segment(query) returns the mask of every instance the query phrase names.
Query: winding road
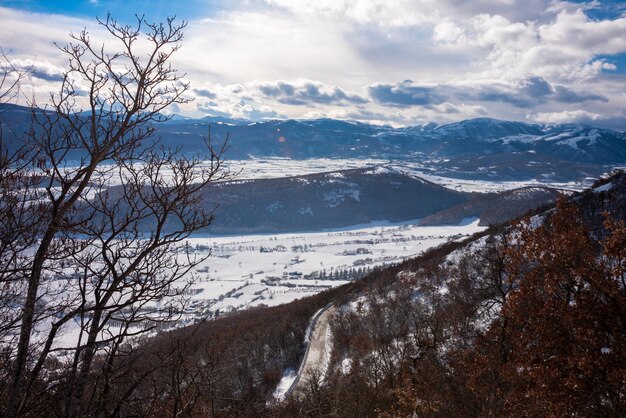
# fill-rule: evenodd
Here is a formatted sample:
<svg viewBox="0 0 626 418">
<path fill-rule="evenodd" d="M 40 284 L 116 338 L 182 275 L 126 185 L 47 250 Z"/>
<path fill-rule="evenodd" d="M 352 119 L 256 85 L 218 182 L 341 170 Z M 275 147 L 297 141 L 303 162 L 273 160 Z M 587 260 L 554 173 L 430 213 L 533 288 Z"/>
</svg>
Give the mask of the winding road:
<svg viewBox="0 0 626 418">
<path fill-rule="evenodd" d="M 324 365 L 324 355 L 326 350 L 326 346 L 330 343 L 327 339 L 330 325 L 329 320 L 336 310 L 333 305 L 329 305 L 321 310 L 312 320 L 308 345 L 304 357 L 294 381 L 286 393 L 285 398 L 295 394 L 295 396 L 305 388 L 306 388 L 311 378 L 317 376 L 323 375 L 325 371 L 321 369 Z"/>
</svg>

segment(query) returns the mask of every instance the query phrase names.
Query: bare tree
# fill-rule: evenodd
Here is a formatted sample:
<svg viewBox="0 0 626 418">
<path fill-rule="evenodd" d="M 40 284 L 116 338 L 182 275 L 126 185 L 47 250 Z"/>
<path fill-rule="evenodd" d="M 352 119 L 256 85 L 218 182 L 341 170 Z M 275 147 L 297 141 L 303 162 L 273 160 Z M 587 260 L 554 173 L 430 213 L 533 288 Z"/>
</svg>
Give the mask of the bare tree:
<svg viewBox="0 0 626 418">
<path fill-rule="evenodd" d="M 2 266 L 0 273 L 0 342 L 0 393 L 4 393 L 9 380 L 11 357 L 13 353 L 12 347 L 16 344 L 16 331 L 19 327 L 19 315 L 16 315 L 15 306 L 19 305 L 21 296 L 25 289 L 17 278 L 29 267 L 25 251 L 34 244 L 35 240 L 33 217 L 29 215 L 35 208 L 31 200 L 31 191 L 36 182 L 35 176 L 26 174 L 25 170 L 30 163 L 24 158 L 25 146 L 6 146 L 5 134 L 13 133 L 10 127 L 5 124 L 0 113 L 0 173 L 0 262 Z M 0 105 L 15 101 L 19 95 L 20 83 L 26 72 L 14 66 L 7 52 L 0 48 Z"/>
<path fill-rule="evenodd" d="M 70 35 L 73 41 L 60 49 L 69 59 L 60 92 L 51 96 L 49 108 L 32 107 L 32 127 L 12 139 L 22 151 L 6 161 L 2 170 L 22 182 L 0 182 L 6 216 L 0 220 L 0 278 L 3 289 L 1 307 L 6 326 L 0 329 L 3 348 L 10 350 L 10 385 L 1 388 L 6 416 L 18 417 L 35 410 L 39 387 L 63 393 L 62 416 L 84 416 L 90 412 L 85 410 L 86 387 L 96 356 L 103 355 L 105 363 L 121 353 L 122 344 L 132 337 L 151 331 L 162 322 L 175 320 L 184 306 L 184 294 L 192 268 L 204 259 L 194 256 L 183 242 L 193 232 L 208 226 L 213 220 L 213 209 L 201 206 L 200 191 L 209 183 L 223 178 L 222 157 L 226 144 L 214 149 L 208 140 L 207 156 L 187 157 L 160 145 L 154 138 L 156 123 L 166 120 L 162 113 L 171 104 L 189 102 L 189 85 L 169 62 L 180 46 L 186 24 L 169 19 L 163 24 L 152 24 L 138 16 L 136 26 L 122 25 L 109 17 L 98 21 L 115 43 L 113 52 L 108 52 L 111 45 L 96 45 L 86 30 Z M 52 359 L 60 365 L 58 373 L 42 373 Z M 11 196 L 10 206 L 3 198 Z"/>
<path fill-rule="evenodd" d="M 9 55 L 10 52 L 6 52 L 0 47 L 0 103 L 6 103 L 11 101 L 17 97 L 19 93 L 20 83 L 24 77 L 28 70 L 21 70 L 14 65 L 11 61 Z"/>
</svg>

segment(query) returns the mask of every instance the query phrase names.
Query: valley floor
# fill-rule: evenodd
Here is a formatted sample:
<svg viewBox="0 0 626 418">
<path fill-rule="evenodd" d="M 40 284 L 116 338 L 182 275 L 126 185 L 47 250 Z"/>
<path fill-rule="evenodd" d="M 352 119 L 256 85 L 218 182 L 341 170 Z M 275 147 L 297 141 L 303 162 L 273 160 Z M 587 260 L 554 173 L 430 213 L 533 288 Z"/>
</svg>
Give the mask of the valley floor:
<svg viewBox="0 0 626 418">
<path fill-rule="evenodd" d="M 427 249 L 451 240 L 460 239 L 483 229 L 476 219 L 468 219 L 460 225 L 429 227 L 421 227 L 411 223 L 393 224 L 381 223 L 322 232 L 212 237 L 195 237 L 188 240 L 190 246 L 198 256 L 212 255 L 194 271 L 195 282 L 191 289 L 192 301 L 183 322 L 224 312 L 263 304 L 272 306 L 292 301 L 356 279 L 373 268 L 398 263 Z"/>
</svg>

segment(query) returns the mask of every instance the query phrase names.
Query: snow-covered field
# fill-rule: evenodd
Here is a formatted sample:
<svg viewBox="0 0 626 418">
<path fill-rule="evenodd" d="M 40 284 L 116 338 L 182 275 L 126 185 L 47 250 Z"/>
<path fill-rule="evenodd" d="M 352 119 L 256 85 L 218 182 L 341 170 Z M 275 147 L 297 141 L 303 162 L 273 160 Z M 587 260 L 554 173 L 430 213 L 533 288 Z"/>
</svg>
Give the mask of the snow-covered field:
<svg viewBox="0 0 626 418">
<path fill-rule="evenodd" d="M 379 159 L 332 159 L 324 158 L 301 160 L 296 160 L 285 158 L 265 158 L 240 161 L 227 161 L 225 167 L 235 174 L 237 179 L 245 180 L 271 178 L 276 178 L 310 174 L 348 169 L 367 168 L 381 166 L 385 166 L 410 175 L 417 176 L 450 189 L 459 191 L 480 193 L 504 191 L 527 186 L 548 186 L 568 190 L 581 190 L 588 185 L 581 182 L 570 182 L 566 183 L 554 182 L 541 182 L 536 180 L 518 181 L 494 181 L 461 179 L 431 174 L 433 173 L 426 162 L 391 161 Z"/>
<path fill-rule="evenodd" d="M 569 182 L 565 183 L 533 180 L 519 181 L 494 181 L 461 179 L 433 174 L 432 167 L 427 162 L 391 161 L 380 159 L 337 159 L 321 158 L 301 160 L 297 160 L 286 158 L 254 158 L 247 160 L 229 160 L 224 163 L 222 172 L 229 172 L 234 180 L 243 181 L 261 179 L 289 177 L 350 169 L 369 168 L 383 166 L 413 176 L 419 177 L 453 190 L 478 193 L 495 192 L 530 186 L 549 186 L 561 189 L 578 191 L 588 186 L 588 182 Z M 118 174 L 112 169 L 106 181 L 110 184 L 119 184 Z M 163 172 L 163 177 L 166 182 L 170 174 Z"/>
<path fill-rule="evenodd" d="M 190 305 L 182 322 L 188 322 L 198 318 L 212 316 L 217 313 L 264 304 L 269 306 L 286 303 L 356 279 L 374 267 L 397 263 L 414 256 L 427 249 L 453 239 L 461 238 L 483 229 L 473 219 L 456 226 L 420 227 L 412 223 L 367 225 L 323 232 L 211 237 L 193 237 L 188 240 L 190 247 L 199 255 L 212 255 L 196 269 Z"/>
<path fill-rule="evenodd" d="M 543 186 L 552 187 L 563 190 L 574 191 L 580 191 L 589 186 L 590 182 L 542 182 L 537 180 L 515 181 L 492 181 L 478 180 L 462 179 L 447 177 L 431 174 L 428 171 L 418 167 L 409 167 L 393 166 L 397 169 L 419 177 L 447 188 L 458 191 L 480 193 L 497 192 L 526 187 Z"/>
</svg>

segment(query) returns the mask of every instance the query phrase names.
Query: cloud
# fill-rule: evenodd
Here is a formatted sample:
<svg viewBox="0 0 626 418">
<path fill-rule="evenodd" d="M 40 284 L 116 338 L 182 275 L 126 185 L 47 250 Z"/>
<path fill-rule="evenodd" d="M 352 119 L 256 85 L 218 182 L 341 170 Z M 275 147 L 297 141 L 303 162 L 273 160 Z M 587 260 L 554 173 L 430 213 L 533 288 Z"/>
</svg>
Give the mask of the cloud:
<svg viewBox="0 0 626 418">
<path fill-rule="evenodd" d="M 257 109 L 253 108 L 244 112 L 247 118 L 253 121 L 256 121 L 272 119 L 286 119 L 285 115 L 281 115 L 277 112 L 266 107 L 262 107 L 261 109 Z"/>
<path fill-rule="evenodd" d="M 607 19 L 599 21 L 590 19 L 585 13 L 584 9 L 580 8 L 573 12 L 564 11 L 559 13 L 553 23 L 540 26 L 538 29 L 542 42 L 566 46 L 571 49 L 575 49 L 596 54 L 613 54 L 626 51 L 626 17 L 621 17 L 613 20 Z"/>
<path fill-rule="evenodd" d="M 601 101 L 606 102 L 607 98 L 595 93 L 582 92 L 578 92 L 566 86 L 551 84 L 541 77 L 537 76 L 532 76 L 525 79 L 510 83 L 505 82 L 489 84 L 486 83 L 476 87 L 470 88 L 466 91 L 458 91 L 459 95 L 468 99 L 479 101 L 508 103 L 516 107 L 523 108 L 529 108 L 541 104 L 549 102 L 562 103 L 582 103 L 590 101 Z"/>
<path fill-rule="evenodd" d="M 357 95 L 347 93 L 337 86 L 326 86 L 322 83 L 306 80 L 301 80 L 295 82 L 279 81 L 272 83 L 267 83 L 259 84 L 258 89 L 262 94 L 268 98 L 274 99 L 283 104 L 294 105 L 298 106 L 315 104 L 330 105 L 362 104 L 367 102 L 367 100 Z"/>
<path fill-rule="evenodd" d="M 208 100 L 202 98 L 196 102 L 196 109 L 204 115 L 225 117 L 247 119 L 254 121 L 273 119 L 288 119 L 287 115 L 281 113 L 266 105 L 257 103 L 251 98 L 236 98 L 239 96 L 227 96 L 218 101 Z M 225 86 L 220 89 L 224 91 L 232 90 L 232 86 Z M 239 91 L 239 93 L 244 93 L 244 91 Z"/>
<path fill-rule="evenodd" d="M 26 60 L 20 59 L 15 59 L 10 62 L 17 70 L 22 71 L 33 77 L 50 82 L 61 82 L 64 78 L 64 69 L 54 65 L 47 61 Z"/>
<path fill-rule="evenodd" d="M 217 96 L 215 93 L 210 90 L 201 88 L 197 89 L 193 89 L 193 92 L 198 96 L 205 98 L 211 99 L 215 99 Z"/>
<path fill-rule="evenodd" d="M 420 85 L 408 80 L 394 84 L 377 84 L 368 87 L 368 91 L 373 100 L 380 104 L 400 107 L 413 106 L 422 106 L 427 108 L 447 102 L 497 102 L 506 103 L 519 108 L 529 108 L 541 103 L 551 102 L 570 103 L 580 103 L 588 101 L 608 101 L 605 97 L 595 93 L 577 92 L 568 87 L 561 85 L 553 85 L 541 77 L 533 76 L 525 79 L 511 82 L 499 81 L 488 81 L 456 83 L 432 85 Z"/>
<path fill-rule="evenodd" d="M 438 105 L 432 106 L 432 109 L 441 114 L 455 115 L 457 114 L 466 117 L 483 116 L 488 114 L 487 110 L 482 106 L 478 105 L 456 104 L 446 102 Z"/>
<path fill-rule="evenodd" d="M 220 110 L 217 106 L 217 104 L 198 104 L 197 109 L 201 112 L 205 114 L 205 116 L 212 116 L 229 118 L 234 116 L 228 111 Z"/>
<path fill-rule="evenodd" d="M 583 92 L 577 92 L 569 88 L 559 85 L 554 86 L 554 93 L 555 101 L 563 103 L 582 103 L 588 101 L 597 101 L 608 102 L 608 98 L 601 95 L 595 93 Z"/>
<path fill-rule="evenodd" d="M 501 119 L 522 119 L 528 114 L 536 115 L 581 110 L 601 115 L 625 108 L 623 60 L 613 58 L 626 52 L 626 15 L 622 12 L 606 13 L 604 3 L 592 2 L 583 3 L 554 0 L 437 0 L 255 0 L 251 2 L 217 2 L 206 14 L 200 11 L 190 20 L 181 49 L 175 54 L 173 64 L 195 88 L 195 102 L 181 106 L 180 111 L 192 116 L 219 111 L 234 117 L 301 117 L 312 112 L 320 116 L 355 117 L 396 124 L 415 123 L 417 119 L 454 120 L 486 114 Z M 52 43 L 63 45 L 69 40 L 68 33 L 88 26 L 93 40 L 114 47 L 115 43 L 100 30 L 93 20 L 27 11 L 26 6 L 19 9 L 0 7 L 0 36 L 4 49 L 14 51 L 13 58 L 50 64 L 36 67 L 30 81 L 33 90 L 23 89 L 25 95 L 37 95 L 37 102 L 44 103 L 54 83 L 59 81 L 66 59 Z M 409 78 L 418 82 L 396 82 Z"/>
<path fill-rule="evenodd" d="M 428 106 L 434 104 L 438 104 L 444 102 L 443 92 L 441 86 L 416 85 L 410 79 L 394 85 L 386 84 L 376 84 L 368 87 L 368 92 L 372 99 L 381 104 L 395 106 Z"/>
<path fill-rule="evenodd" d="M 556 112 L 544 112 L 527 115 L 527 118 L 536 122 L 551 125 L 567 123 L 575 123 L 594 126 L 601 127 L 623 131 L 626 126 L 626 114 L 616 115 L 612 115 L 600 114 L 579 109 L 576 110 Z"/>
<path fill-rule="evenodd" d="M 464 29 L 457 25 L 456 23 L 449 19 L 445 19 L 444 21 L 436 25 L 433 29 L 433 35 L 432 37 L 436 44 L 450 44 L 465 43 L 466 37 Z"/>
<path fill-rule="evenodd" d="M 517 76 L 529 73 L 553 80 L 565 80 L 578 81 L 595 77 L 607 68 L 604 62 L 595 58 L 599 55 L 610 55 L 626 51 L 626 17 L 601 20 L 593 20 L 586 15 L 582 7 L 572 10 L 566 6 L 553 20 L 539 24 L 532 22 L 511 22 L 499 16 L 477 16 L 472 23 L 475 31 L 473 41 L 492 48 L 485 61 L 486 68 L 501 74 L 509 73 Z"/>
<path fill-rule="evenodd" d="M 415 5 L 416 1 L 400 0 L 392 2 L 382 0 L 266 0 L 266 3 L 298 15 L 316 15 L 331 19 L 344 18 L 352 23 L 363 24 L 374 24 L 384 26 L 410 26 L 424 22 L 427 18 L 420 8 Z"/>
<path fill-rule="evenodd" d="M 266 4 L 289 12 L 295 15 L 315 16 L 319 18 L 347 20 L 351 25 L 375 25 L 383 27 L 408 27 L 423 26 L 427 24 L 436 25 L 447 17 L 454 19 L 461 20 L 480 14 L 489 13 L 501 15 L 508 18 L 522 21 L 539 20 L 545 17 L 545 10 L 555 0 L 526 0 L 522 2 L 511 0 L 439 0 L 435 2 L 429 0 L 272 0 L 265 0 Z"/>
<path fill-rule="evenodd" d="M 334 108 L 329 111 L 312 110 L 302 115 L 302 119 L 310 119 L 331 118 L 341 120 L 362 122 L 377 125 L 382 125 L 405 126 L 415 124 L 423 115 L 413 112 L 409 115 L 405 115 L 400 111 L 385 109 L 379 112 L 363 107 L 349 108 L 343 107 L 341 108 Z"/>
</svg>

